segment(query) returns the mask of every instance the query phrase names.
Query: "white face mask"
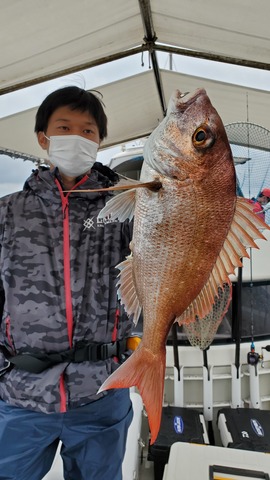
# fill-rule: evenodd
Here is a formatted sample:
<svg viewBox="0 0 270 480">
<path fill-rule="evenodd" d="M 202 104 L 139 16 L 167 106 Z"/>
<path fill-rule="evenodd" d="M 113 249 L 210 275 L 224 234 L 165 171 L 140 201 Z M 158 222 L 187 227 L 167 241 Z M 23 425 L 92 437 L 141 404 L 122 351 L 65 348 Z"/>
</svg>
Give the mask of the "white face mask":
<svg viewBox="0 0 270 480">
<path fill-rule="evenodd" d="M 47 137 L 45 136 L 50 142 L 48 152 L 50 161 L 53 166 L 58 167 L 59 171 L 65 175 L 71 177 L 77 177 L 84 174 L 90 170 L 95 162 L 97 157 L 97 153 L 99 145 L 97 143 L 77 135 L 64 135 Z"/>
</svg>

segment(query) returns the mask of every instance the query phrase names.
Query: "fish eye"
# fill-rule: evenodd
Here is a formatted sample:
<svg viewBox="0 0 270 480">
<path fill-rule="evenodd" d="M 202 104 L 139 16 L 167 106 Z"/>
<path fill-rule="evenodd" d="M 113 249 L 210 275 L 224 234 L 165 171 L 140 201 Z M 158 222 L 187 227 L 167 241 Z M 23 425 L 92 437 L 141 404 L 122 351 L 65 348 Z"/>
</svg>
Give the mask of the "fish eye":
<svg viewBox="0 0 270 480">
<path fill-rule="evenodd" d="M 204 149 L 209 148 L 213 144 L 215 140 L 215 136 L 214 135 L 208 126 L 203 124 L 197 128 L 193 134 L 192 139 L 193 144 L 196 149 Z"/>
<path fill-rule="evenodd" d="M 206 134 L 204 130 L 199 130 L 199 131 L 195 133 L 195 138 L 196 142 L 201 142 L 205 140 L 206 136 Z"/>
</svg>

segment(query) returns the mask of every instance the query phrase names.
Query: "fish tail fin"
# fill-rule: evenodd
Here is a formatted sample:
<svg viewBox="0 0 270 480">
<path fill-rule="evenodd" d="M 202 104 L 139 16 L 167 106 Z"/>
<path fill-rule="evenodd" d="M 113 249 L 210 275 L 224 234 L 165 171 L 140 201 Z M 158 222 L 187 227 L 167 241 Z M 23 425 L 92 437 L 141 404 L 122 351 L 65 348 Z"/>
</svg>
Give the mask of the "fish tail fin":
<svg viewBox="0 0 270 480">
<path fill-rule="evenodd" d="M 165 349 L 160 351 L 160 353 L 154 354 L 143 346 L 143 341 L 134 352 L 102 385 L 98 392 L 99 393 L 108 389 L 121 388 L 128 388 L 132 386 L 136 386 L 140 393 L 147 413 L 151 437 L 151 445 L 155 442 L 159 431 L 162 412 L 163 398 L 165 367 L 165 360 L 166 354 Z"/>
</svg>

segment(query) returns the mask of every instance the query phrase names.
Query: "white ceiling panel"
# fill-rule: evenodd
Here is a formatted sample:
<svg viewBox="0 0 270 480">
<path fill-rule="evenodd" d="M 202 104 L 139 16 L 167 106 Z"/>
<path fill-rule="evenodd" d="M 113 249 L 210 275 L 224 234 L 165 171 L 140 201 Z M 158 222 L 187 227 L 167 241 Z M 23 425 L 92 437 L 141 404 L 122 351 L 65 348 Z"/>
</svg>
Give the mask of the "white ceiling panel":
<svg viewBox="0 0 270 480">
<path fill-rule="evenodd" d="M 270 0 L 261 0 L 257 2 L 250 0 L 228 0 L 224 2 L 213 0 L 120 0 L 103 0 L 99 2 L 92 0 L 47 0 L 0 0 L 0 43 L 1 47 L 0 66 L 0 92 L 14 89 L 32 82 L 36 82 L 82 68 L 95 62 L 104 62 L 110 55 L 123 55 L 127 50 L 143 45 L 146 32 L 145 25 L 146 12 L 150 13 L 152 29 L 160 43 L 190 50 L 194 50 L 199 54 L 208 53 L 212 55 L 226 56 L 232 59 L 264 63 L 266 68 L 270 69 L 270 31 L 269 27 L 270 9 Z M 155 48 L 155 42 L 152 38 L 151 49 Z"/>
<path fill-rule="evenodd" d="M 96 87 L 103 95 L 108 121 L 109 136 L 103 143 L 102 148 L 126 142 L 132 139 L 146 136 L 156 127 L 163 117 L 163 116 L 152 70 L 103 86 Z M 250 122 L 258 124 L 270 130 L 270 118 L 269 114 L 270 100 L 270 93 L 266 92 L 210 80 L 203 78 L 180 74 L 176 72 L 161 70 L 161 77 L 167 103 L 173 91 L 178 89 L 184 92 L 194 90 L 202 87 L 206 89 L 212 103 L 220 115 L 224 124 L 228 124 L 234 122 L 247 121 L 247 115 Z M 44 155 L 35 138 L 34 127 L 36 109 L 31 109 L 11 116 L 0 119 L 0 147 L 14 150 L 39 157 Z"/>
<path fill-rule="evenodd" d="M 92 0 L 49 0 L 45 2 L 41 0 L 0 0 L 0 42 L 1 46 L 0 65 L 0 94 L 83 68 L 83 66 L 104 63 L 112 60 L 112 56 L 120 57 L 146 43 L 144 49 L 149 49 L 153 68 L 147 72 L 96 88 L 102 92 L 109 121 L 109 135 L 102 147 L 118 144 L 149 134 L 162 118 L 163 99 L 162 86 L 164 91 L 164 109 L 173 90 L 191 91 L 204 86 L 225 124 L 240 121 L 250 121 L 270 130 L 269 107 L 269 92 L 252 89 L 169 71 L 160 70 L 151 54 L 160 48 L 160 44 L 196 52 L 198 56 L 208 54 L 217 58 L 226 56 L 226 61 L 262 62 L 265 69 L 270 69 L 270 4 L 269 0 L 261 0 L 257 3 L 250 0 L 228 0 L 224 2 L 213 0 L 119 0 L 103 0 L 99 2 Z M 0 120 L 0 147 L 17 151 L 30 155 L 42 156 L 43 152 L 37 144 L 33 131 L 36 109 L 30 109 Z"/>
<path fill-rule="evenodd" d="M 168 71 L 162 71 L 163 84 L 167 101 L 174 88 L 178 88 L 184 92 L 194 90 L 201 87 L 205 89 L 212 103 L 218 112 L 224 124 L 235 122 L 245 122 L 248 120 L 252 123 L 258 124 L 270 130 L 270 117 L 269 113 L 270 103 L 270 92 L 249 88 L 239 86 L 207 79 Z"/>
<path fill-rule="evenodd" d="M 199 51 L 209 52 L 213 54 L 261 62 L 270 63 L 270 31 L 269 27 L 270 9 L 270 2 L 266 0 L 261 0 L 257 3 L 250 0 L 227 0 L 223 2 L 215 0 L 169 0 L 165 2 L 158 0 L 151 0 L 151 4 L 154 27 L 159 42 Z"/>
<path fill-rule="evenodd" d="M 0 68 L 0 88 L 14 85 L 58 72 L 111 55 L 142 43 L 143 31 L 138 1 L 113 0 L 103 0 L 99 2 L 91 0 L 59 0 L 55 1 L 31 0 L 0 0 L 0 43 L 1 47 Z"/>
<path fill-rule="evenodd" d="M 96 88 L 102 93 L 104 102 L 106 107 L 105 109 L 108 119 L 108 126 L 109 134 L 107 139 L 103 143 L 102 148 L 106 147 L 124 142 L 130 139 L 138 138 L 144 136 L 153 130 L 158 124 L 163 117 L 153 74 L 149 71 L 144 74 L 137 75 L 103 86 Z M 34 108 L 0 119 L 0 147 L 13 150 L 43 158 L 44 153 L 38 144 L 34 132 L 35 117 L 37 109 Z"/>
</svg>

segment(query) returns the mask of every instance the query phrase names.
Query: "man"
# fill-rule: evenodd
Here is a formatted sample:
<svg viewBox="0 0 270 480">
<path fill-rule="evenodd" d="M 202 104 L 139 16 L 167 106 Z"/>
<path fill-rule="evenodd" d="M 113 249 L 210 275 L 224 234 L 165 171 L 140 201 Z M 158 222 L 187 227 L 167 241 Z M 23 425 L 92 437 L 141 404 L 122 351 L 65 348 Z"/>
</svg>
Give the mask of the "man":
<svg viewBox="0 0 270 480">
<path fill-rule="evenodd" d="M 263 207 L 270 201 L 270 188 L 264 188 L 259 194 L 257 198 L 258 199 L 252 199 L 252 200 L 254 203 L 253 211 L 261 218 L 264 220 L 265 220 L 265 212 Z"/>
<path fill-rule="evenodd" d="M 38 169 L 28 178 L 22 191 L 7 196 L 0 200 L 0 285 L 2 312 L 0 343 L 0 480 L 40 480 L 49 471 L 60 439 L 65 480 L 118 480 L 122 478 L 121 468 L 127 433 L 132 417 L 132 409 L 128 390 L 120 389 L 97 395 L 98 389 L 111 372 L 119 365 L 126 349 L 126 340 L 131 330 L 131 322 L 121 311 L 117 300 L 116 287 L 117 270 L 115 266 L 129 254 L 129 243 L 131 239 L 130 223 L 97 222 L 98 214 L 108 200 L 109 192 L 83 192 L 82 190 L 104 188 L 112 185 L 117 181 L 115 173 L 95 162 L 100 142 L 107 136 L 107 119 L 101 103 L 95 95 L 76 87 L 66 87 L 50 94 L 43 102 L 37 112 L 35 130 L 39 144 L 48 154 L 50 169 Z"/>
</svg>

